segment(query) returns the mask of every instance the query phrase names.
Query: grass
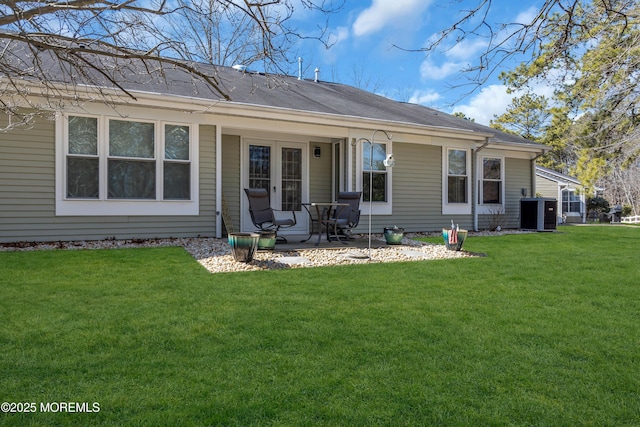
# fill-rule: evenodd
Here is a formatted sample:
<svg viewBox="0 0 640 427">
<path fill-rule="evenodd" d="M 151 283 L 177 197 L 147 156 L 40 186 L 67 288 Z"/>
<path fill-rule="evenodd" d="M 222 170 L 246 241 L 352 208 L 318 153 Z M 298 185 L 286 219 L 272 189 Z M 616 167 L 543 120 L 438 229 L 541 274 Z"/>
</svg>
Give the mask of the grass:
<svg viewBox="0 0 640 427">
<path fill-rule="evenodd" d="M 561 227 L 559 232 L 469 238 L 464 249 L 488 254 L 481 258 L 210 275 L 181 248 L 0 253 L 0 402 L 94 402 L 101 406 L 98 413 L 0 413 L 0 425 L 280 425 L 580 425 L 619 426 L 640 424 L 640 302 L 639 275 L 640 229 L 627 227 Z"/>
</svg>

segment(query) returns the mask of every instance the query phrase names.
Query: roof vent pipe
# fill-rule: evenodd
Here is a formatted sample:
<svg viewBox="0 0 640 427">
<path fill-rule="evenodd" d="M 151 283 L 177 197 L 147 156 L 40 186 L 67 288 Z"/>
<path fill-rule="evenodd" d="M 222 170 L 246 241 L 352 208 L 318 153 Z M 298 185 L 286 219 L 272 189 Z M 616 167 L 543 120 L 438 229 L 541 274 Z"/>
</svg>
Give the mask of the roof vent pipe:
<svg viewBox="0 0 640 427">
<path fill-rule="evenodd" d="M 314 82 L 318 82 L 319 80 L 319 76 L 320 70 L 321 69 L 317 68 L 315 70 L 315 75 Z"/>
<path fill-rule="evenodd" d="M 301 80 L 302 78 L 302 64 L 303 60 L 302 57 L 299 57 L 298 60 L 299 67 L 298 72 L 298 80 Z"/>
</svg>

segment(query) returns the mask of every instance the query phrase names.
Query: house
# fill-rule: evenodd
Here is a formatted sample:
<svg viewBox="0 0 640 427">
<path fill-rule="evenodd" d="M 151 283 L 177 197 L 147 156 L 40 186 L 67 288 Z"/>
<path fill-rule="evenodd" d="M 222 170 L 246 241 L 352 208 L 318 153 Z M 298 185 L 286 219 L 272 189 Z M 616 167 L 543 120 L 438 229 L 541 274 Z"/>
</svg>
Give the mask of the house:
<svg viewBox="0 0 640 427">
<path fill-rule="evenodd" d="M 558 218 L 557 224 L 566 223 L 585 223 L 587 214 L 585 194 L 584 189 L 580 181 L 573 177 L 536 165 L 536 193 L 544 197 L 553 198 L 558 201 L 559 209 L 557 208 Z"/>
<path fill-rule="evenodd" d="M 467 229 L 488 229 L 497 215 L 506 227 L 519 227 L 519 200 L 522 194 L 535 194 L 535 158 L 547 150 L 545 146 L 419 105 L 398 102 L 343 84 L 263 74 L 235 68 L 201 66 L 202 71 L 215 76 L 231 98 L 227 101 L 200 81 L 174 67 L 155 71 L 132 60 L 122 70 L 118 84 L 135 98 L 128 98 L 105 78 L 98 96 L 84 84 L 80 75 L 73 82 L 61 80 L 59 66 L 44 53 L 38 59 L 45 77 L 56 84 L 56 92 L 26 78 L 17 88 L 33 101 L 23 107 L 51 113 L 36 117 L 30 126 L 17 127 L 0 134 L 0 242 L 73 240 L 82 239 L 224 236 L 226 228 L 253 230 L 243 189 L 249 187 L 270 188 L 272 207 L 297 210 L 298 224 L 287 232 L 306 234 L 309 220 L 300 203 L 334 200 L 339 190 L 362 191 L 373 173 L 373 199 L 370 204 L 365 190 L 359 231 L 367 231 L 369 208 L 374 232 L 395 224 L 409 231 L 437 230 L 454 222 Z M 380 160 L 392 153 L 397 162 L 393 168 L 381 167 Z M 34 59 L 28 50 L 15 57 L 26 64 Z M 7 124 L 8 117 L 2 114 L 0 128 Z M 379 129 L 392 136 L 389 141 Z"/>
</svg>

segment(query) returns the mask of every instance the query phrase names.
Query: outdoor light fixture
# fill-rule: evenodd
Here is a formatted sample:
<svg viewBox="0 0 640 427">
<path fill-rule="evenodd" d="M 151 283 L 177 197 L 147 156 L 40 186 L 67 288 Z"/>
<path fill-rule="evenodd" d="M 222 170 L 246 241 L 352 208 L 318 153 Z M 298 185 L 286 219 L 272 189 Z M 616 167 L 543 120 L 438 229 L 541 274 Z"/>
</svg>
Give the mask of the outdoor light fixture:
<svg viewBox="0 0 640 427">
<path fill-rule="evenodd" d="M 314 149 L 314 157 L 319 158 L 321 157 L 321 147 L 317 146 L 315 146 Z"/>
<path fill-rule="evenodd" d="M 361 138 L 351 144 L 355 145 L 360 142 L 365 142 L 369 143 L 370 154 L 369 157 L 369 207 L 368 230 L 368 254 L 367 258 L 371 261 L 371 247 L 372 225 L 372 210 L 373 188 L 373 148 L 376 134 L 381 131 L 390 143 L 392 139 L 392 135 L 383 130 L 375 130 L 372 134 L 371 139 Z M 383 162 L 384 167 L 390 168 L 395 165 L 395 160 L 393 154 L 387 154 L 386 158 Z"/>
</svg>

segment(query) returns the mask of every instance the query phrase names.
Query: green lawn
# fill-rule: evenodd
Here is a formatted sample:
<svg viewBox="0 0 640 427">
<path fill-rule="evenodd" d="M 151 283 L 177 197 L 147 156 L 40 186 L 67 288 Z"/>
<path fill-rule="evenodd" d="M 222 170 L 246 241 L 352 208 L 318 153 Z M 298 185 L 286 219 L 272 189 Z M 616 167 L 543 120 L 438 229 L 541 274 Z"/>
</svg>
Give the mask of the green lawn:
<svg viewBox="0 0 640 427">
<path fill-rule="evenodd" d="M 561 227 L 558 232 L 494 237 L 469 237 L 464 248 L 488 256 L 464 259 L 211 275 L 180 248 L 0 253 L 0 402 L 36 402 L 37 413 L 0 413 L 0 424 L 21 426 L 84 425 L 223 425 L 228 426 L 493 425 L 632 426 L 640 423 L 640 227 Z M 79 402 L 99 403 L 99 413 L 41 413 L 40 403 Z"/>
</svg>

